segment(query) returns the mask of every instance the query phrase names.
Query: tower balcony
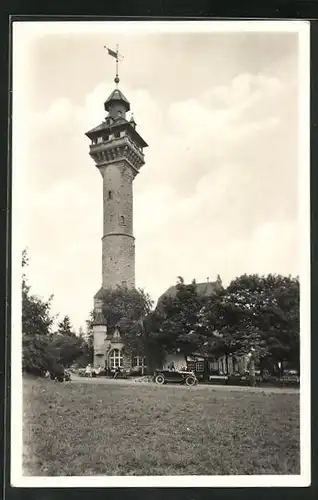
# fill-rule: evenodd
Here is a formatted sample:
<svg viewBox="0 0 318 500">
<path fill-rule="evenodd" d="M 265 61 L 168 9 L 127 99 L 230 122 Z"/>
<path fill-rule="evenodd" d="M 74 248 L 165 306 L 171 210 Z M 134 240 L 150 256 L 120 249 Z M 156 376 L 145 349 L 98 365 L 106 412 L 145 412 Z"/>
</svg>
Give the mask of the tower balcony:
<svg viewBox="0 0 318 500">
<path fill-rule="evenodd" d="M 134 170 L 138 171 L 145 162 L 143 153 L 141 148 L 140 148 L 127 136 L 124 136 L 116 138 L 109 141 L 104 141 L 97 143 L 90 144 L 90 155 L 94 160 L 97 167 L 104 166 L 110 163 L 122 160 L 126 160 L 132 166 Z"/>
</svg>

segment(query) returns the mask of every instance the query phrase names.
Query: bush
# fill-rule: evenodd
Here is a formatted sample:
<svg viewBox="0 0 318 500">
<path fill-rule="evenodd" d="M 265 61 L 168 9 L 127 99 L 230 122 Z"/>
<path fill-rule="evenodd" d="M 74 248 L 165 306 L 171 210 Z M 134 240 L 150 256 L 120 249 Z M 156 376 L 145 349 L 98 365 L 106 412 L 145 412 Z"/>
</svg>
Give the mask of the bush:
<svg viewBox="0 0 318 500">
<path fill-rule="evenodd" d="M 22 340 L 23 346 L 23 354 L 22 363 L 23 371 L 30 374 L 40 376 L 44 376 L 45 372 L 50 371 L 55 364 L 55 358 L 50 339 L 43 335 L 24 335 Z"/>
</svg>

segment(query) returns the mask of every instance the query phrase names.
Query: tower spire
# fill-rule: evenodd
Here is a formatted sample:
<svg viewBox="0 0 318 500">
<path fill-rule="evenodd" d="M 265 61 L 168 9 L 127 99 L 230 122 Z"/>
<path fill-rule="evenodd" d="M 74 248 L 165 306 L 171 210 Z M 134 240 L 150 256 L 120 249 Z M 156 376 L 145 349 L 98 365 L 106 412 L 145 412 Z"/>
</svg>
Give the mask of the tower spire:
<svg viewBox="0 0 318 500">
<path fill-rule="evenodd" d="M 119 54 L 119 47 L 117 43 L 116 48 L 116 75 L 114 80 L 116 85 L 116 88 L 118 88 L 118 84 L 120 80 L 119 81 L 118 70 L 118 66 L 119 58 L 118 60 Z"/>
<path fill-rule="evenodd" d="M 118 64 L 123 58 L 123 56 L 119 54 L 119 46 L 117 43 L 116 47 L 116 51 L 110 49 L 106 46 L 103 47 L 106 49 L 107 49 L 109 55 L 115 58 L 116 60 L 116 75 L 114 81 L 116 85 L 116 88 L 118 88 L 119 81 L 120 81 L 119 77 Z"/>
</svg>

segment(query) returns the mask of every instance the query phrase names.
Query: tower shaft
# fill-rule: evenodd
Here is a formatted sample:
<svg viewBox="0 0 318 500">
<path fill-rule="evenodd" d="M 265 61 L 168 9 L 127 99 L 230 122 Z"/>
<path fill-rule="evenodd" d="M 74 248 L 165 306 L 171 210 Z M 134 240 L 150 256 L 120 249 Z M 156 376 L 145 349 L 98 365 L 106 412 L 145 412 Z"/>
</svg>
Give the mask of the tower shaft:
<svg viewBox="0 0 318 500">
<path fill-rule="evenodd" d="M 130 165 L 124 159 L 115 161 L 104 167 L 100 168 L 103 178 L 103 226 L 102 249 L 102 287 L 105 289 L 120 286 L 126 286 L 132 289 L 135 285 L 135 245 L 133 233 L 133 184 L 134 173 Z"/>
<path fill-rule="evenodd" d="M 131 105 L 119 89 L 115 89 L 103 105 L 108 114 L 104 122 L 85 134 L 91 139 L 90 154 L 103 178 L 103 225 L 102 248 L 102 289 L 112 289 L 122 285 L 133 289 L 135 285 L 135 244 L 133 232 L 133 180 L 145 162 L 143 150 L 147 145 L 136 129 L 136 124 L 133 117 L 128 122 L 125 116 Z"/>
</svg>

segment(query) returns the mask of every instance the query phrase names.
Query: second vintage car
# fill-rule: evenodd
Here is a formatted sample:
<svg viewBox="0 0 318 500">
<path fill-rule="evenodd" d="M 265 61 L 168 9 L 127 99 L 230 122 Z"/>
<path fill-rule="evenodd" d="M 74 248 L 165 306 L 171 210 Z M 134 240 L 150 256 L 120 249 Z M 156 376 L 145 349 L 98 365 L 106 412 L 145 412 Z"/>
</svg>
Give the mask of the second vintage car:
<svg viewBox="0 0 318 500">
<path fill-rule="evenodd" d="M 198 380 L 193 372 L 173 370 L 156 370 L 154 374 L 154 380 L 157 384 L 162 385 L 166 383 L 177 383 L 184 384 L 188 386 L 192 386 L 197 384 Z"/>
</svg>

